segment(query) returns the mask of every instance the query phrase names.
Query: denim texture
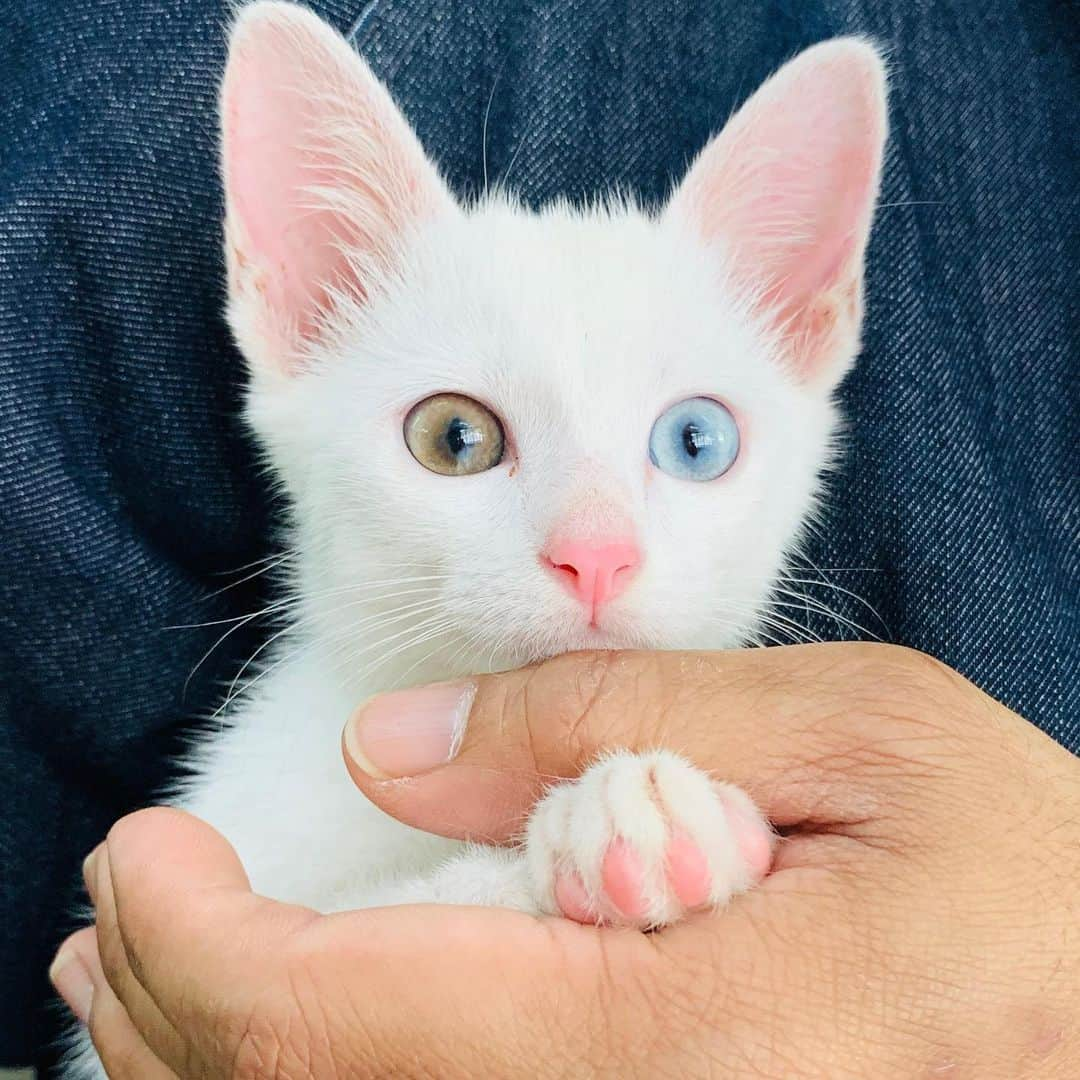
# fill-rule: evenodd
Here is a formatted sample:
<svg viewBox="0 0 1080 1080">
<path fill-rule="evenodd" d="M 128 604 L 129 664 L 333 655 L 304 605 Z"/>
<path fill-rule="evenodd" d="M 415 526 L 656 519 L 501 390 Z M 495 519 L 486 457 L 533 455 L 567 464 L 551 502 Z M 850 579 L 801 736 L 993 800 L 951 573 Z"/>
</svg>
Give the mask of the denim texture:
<svg viewBox="0 0 1080 1080">
<path fill-rule="evenodd" d="M 839 33 L 870 33 L 891 50 L 891 133 L 882 201 L 869 257 L 869 311 L 863 358 L 843 388 L 848 448 L 802 576 L 839 587 L 808 586 L 812 596 L 872 633 L 935 654 L 1074 751 L 1080 750 L 1078 604 L 1077 161 L 1077 27 L 1068 5 L 1049 0 L 761 0 L 486 0 L 328 0 L 310 5 L 351 37 L 389 84 L 458 192 L 480 190 L 486 170 L 534 202 L 621 185 L 658 201 L 697 150 L 763 78 L 802 47 Z M 117 816 L 148 801 L 173 772 L 170 759 L 266 629 L 252 625 L 230 636 L 184 685 L 221 628 L 166 629 L 255 611 L 265 592 L 261 577 L 211 596 L 272 548 L 273 506 L 236 417 L 244 372 L 223 324 L 214 99 L 224 56 L 225 0 L 0 0 L 0 51 L 6 75 L 0 113 L 0 902 L 0 1064 L 45 1061 L 52 1030 L 45 974 L 84 855 Z M 866 636 L 809 604 L 801 615 L 822 638 Z"/>
</svg>

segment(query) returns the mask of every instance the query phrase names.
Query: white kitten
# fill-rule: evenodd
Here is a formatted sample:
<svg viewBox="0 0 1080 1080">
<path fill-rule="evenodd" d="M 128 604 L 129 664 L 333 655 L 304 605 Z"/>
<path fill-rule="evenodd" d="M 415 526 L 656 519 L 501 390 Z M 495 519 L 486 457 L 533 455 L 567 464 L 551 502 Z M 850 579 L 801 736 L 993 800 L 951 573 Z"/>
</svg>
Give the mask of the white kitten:
<svg viewBox="0 0 1080 1080">
<path fill-rule="evenodd" d="M 765 600 L 813 505 L 836 419 L 830 395 L 857 353 L 865 247 L 877 188 L 885 124 L 883 68 L 872 46 L 847 38 L 810 48 L 769 81 L 701 154 L 663 212 L 649 215 L 622 201 L 582 211 L 560 203 L 533 215 L 500 194 L 465 209 L 454 200 L 386 92 L 344 40 L 302 7 L 256 2 L 238 15 L 221 99 L 230 321 L 251 369 L 247 416 L 292 504 L 294 616 L 263 669 L 228 712 L 229 727 L 201 747 L 179 804 L 213 824 L 235 845 L 259 893 L 328 910 L 416 900 L 493 904 L 656 927 L 748 887 L 768 868 L 769 831 L 748 798 L 669 753 L 612 755 L 575 783 L 556 786 L 535 810 L 520 852 L 473 848 L 410 830 L 365 801 L 348 779 L 339 754 L 340 727 L 357 703 L 377 692 L 583 648 L 725 648 L 753 641 Z M 620 867 L 637 875 L 636 897 L 609 888 Z"/>
</svg>

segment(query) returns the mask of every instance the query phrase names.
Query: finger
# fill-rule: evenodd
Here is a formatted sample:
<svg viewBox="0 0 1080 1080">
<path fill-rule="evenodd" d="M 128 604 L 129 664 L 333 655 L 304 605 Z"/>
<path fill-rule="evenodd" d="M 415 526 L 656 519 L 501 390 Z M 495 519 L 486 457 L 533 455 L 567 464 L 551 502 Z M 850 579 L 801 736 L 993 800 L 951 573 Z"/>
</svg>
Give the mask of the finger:
<svg viewBox="0 0 1080 1080">
<path fill-rule="evenodd" d="M 110 1080 L 177 1080 L 177 1074 L 162 1062 L 149 1046 L 112 990 L 97 959 L 95 951 L 94 993 L 87 1023 L 89 1034 L 100 1059 Z"/>
<path fill-rule="evenodd" d="M 91 926 L 74 933 L 61 946 L 48 974 L 54 986 L 79 1020 L 86 1024 L 96 1050 L 110 1077 L 119 1080 L 138 1077 L 148 1080 L 175 1080 L 175 1076 L 150 1050 L 113 993 L 105 977 L 98 953 L 95 928 Z"/>
<path fill-rule="evenodd" d="M 624 938 L 602 943 L 597 930 L 560 919 L 540 920 L 515 911 L 461 906 L 436 907 L 416 905 L 346 913 L 320 920 L 297 940 L 298 951 L 315 957 L 321 1001 L 335 1006 L 321 1011 L 331 1026 L 319 1041 L 333 1052 L 336 1071 L 313 1069 L 305 1075 L 381 1076 L 418 1075 L 457 1076 L 562 1075 L 601 1052 L 612 1019 L 604 981 L 614 973 L 629 987 L 634 977 L 647 982 L 649 969 L 657 966 L 653 950 Z M 308 1059 L 312 1049 L 294 1041 L 291 1057 Z M 559 1031 L 558 1046 L 552 1046 L 551 1031 Z M 299 1038 L 311 1039 L 310 1029 Z"/>
<path fill-rule="evenodd" d="M 95 982 L 94 975 L 100 972 L 94 927 L 90 926 L 72 934 L 62 943 L 49 969 L 49 977 L 55 989 L 75 1016 L 83 1023 L 88 1021 Z"/>
<path fill-rule="evenodd" d="M 181 1074 L 197 1064 L 211 1075 L 228 1060 L 229 1038 L 265 985 L 263 968 L 292 929 L 315 917 L 313 912 L 274 903 L 254 895 L 235 851 L 212 827 L 180 811 L 157 808 L 128 816 L 113 826 L 95 869 L 100 952 L 107 979 L 139 1032 L 159 1057 Z"/>
<path fill-rule="evenodd" d="M 152 994 L 140 981 L 131 966 L 140 961 L 129 956 L 117 910 L 108 840 L 97 847 L 84 865 L 84 874 L 95 905 L 95 925 L 89 931 L 95 936 L 91 945 L 101 978 L 95 983 L 95 997 L 101 997 L 100 985 L 103 981 L 108 1000 L 99 1010 L 98 1037 L 105 1052 L 112 1053 L 110 1041 L 116 1038 L 121 1045 L 120 1054 L 126 1059 L 131 1058 L 131 1031 L 137 1031 L 139 1040 L 160 1060 L 178 1067 L 193 1056 L 187 1041 L 158 1006 Z"/>
<path fill-rule="evenodd" d="M 146 1059 L 124 1022 L 125 1015 L 144 1044 L 180 1076 L 262 1075 L 271 1061 L 276 1075 L 404 1075 L 416 1071 L 417 1062 L 438 1063 L 451 1051 L 463 1067 L 444 1070 L 434 1063 L 425 1071 L 446 1075 L 492 1075 L 490 1068 L 466 1069 L 470 1055 L 507 1050 L 485 1030 L 489 1024 L 503 1030 L 516 1047 L 522 1026 L 516 1012 L 537 998 L 532 976 L 541 979 L 550 1004 L 559 1005 L 568 949 L 552 948 L 552 932 L 537 920 L 516 912 L 463 908 L 393 908 L 325 917 L 253 896 L 229 846 L 209 826 L 178 812 L 157 810 L 135 814 L 114 826 L 93 870 L 108 981 L 118 989 L 114 1008 L 111 992 L 94 1021 L 105 1051 L 131 1076 L 160 1074 L 138 1072 L 137 1063 Z M 597 1002 L 595 986 L 603 971 L 594 947 L 579 979 L 592 980 L 582 1002 Z M 486 989 L 482 1020 L 473 1014 L 469 987 L 483 974 Z M 550 1031 L 539 1023 L 534 1048 L 541 1055 Z M 530 956 L 531 973 L 527 979 L 514 958 L 518 951 Z M 512 982 L 517 997 L 504 993 Z M 468 1045 L 455 1034 L 468 1033 Z"/>
<path fill-rule="evenodd" d="M 154 1053 L 132 1022 L 127 1007 L 119 1003 L 109 977 L 115 986 L 123 986 L 125 1000 L 131 1002 L 143 1030 L 156 1042 L 168 1038 L 167 1056 L 175 1062 L 188 1056 L 184 1045 L 146 992 L 132 975 L 118 934 L 115 907 L 109 877 L 107 844 L 103 843 L 85 860 L 83 872 L 88 891 L 97 904 L 97 923 L 71 935 L 61 946 L 49 972 L 53 985 L 77 1018 L 87 1025 L 102 1061 L 113 1061 L 109 1076 L 156 1076 L 147 1063 L 152 1057 L 160 1070 L 159 1053 Z M 102 948 L 110 957 L 110 976 L 106 977 L 101 959 Z"/>
<path fill-rule="evenodd" d="M 829 876 L 822 875 L 799 892 L 762 886 L 752 906 L 737 902 L 717 916 L 690 917 L 686 923 L 652 936 L 580 925 L 565 919 L 536 919 L 506 910 L 459 907 L 399 907 L 333 916 L 312 927 L 306 944 L 321 960 L 318 983 L 331 1027 L 321 1041 L 337 1050 L 336 1075 L 577 1075 L 584 1062 L 604 1061 L 604 1074 L 650 1076 L 678 1070 L 679 1053 L 695 1059 L 689 1048 L 700 1042 L 702 1052 L 720 1056 L 720 1073 L 734 1075 L 746 1061 L 734 1051 L 756 1022 L 747 1017 L 747 1004 L 777 999 L 792 956 L 798 969 L 799 949 L 782 947 L 766 928 L 791 915 L 795 932 L 821 938 L 821 919 L 841 909 Z M 802 988 L 812 964 L 789 975 Z M 763 1006 L 762 1018 L 777 1016 Z"/>
<path fill-rule="evenodd" d="M 477 839 L 506 839 L 514 836 L 545 783 L 578 775 L 606 749 L 667 747 L 750 792 L 777 826 L 868 818 L 903 786 L 906 766 L 958 728 L 941 704 L 961 686 L 972 692 L 959 676 L 921 654 L 891 647 L 844 643 L 710 653 L 642 652 L 569 654 L 520 671 L 478 677 L 470 683 L 421 688 L 377 697 L 357 711 L 344 730 L 344 754 L 352 777 L 371 799 L 402 821 L 431 831 Z M 928 696 L 941 726 L 926 720 Z"/>
<path fill-rule="evenodd" d="M 131 974 L 184 1034 L 185 1049 L 169 1049 L 168 1031 L 138 994 L 126 993 L 134 1013 L 110 993 L 93 997 L 92 1027 L 114 1076 L 162 1078 L 161 1056 L 178 1076 L 235 1076 L 273 1061 L 281 1075 L 399 1075 L 421 1068 L 444 1075 L 495 1075 L 510 1061 L 533 1065 L 551 1053 L 550 1030 L 560 1030 L 562 1061 L 585 1060 L 605 1047 L 610 1023 L 632 1035 L 650 1030 L 641 1018 L 655 1015 L 654 990 L 660 985 L 692 1002 L 705 992 L 724 1005 L 728 971 L 745 971 L 756 987 L 775 986 L 776 965 L 759 940 L 761 924 L 821 926 L 816 896 L 805 888 L 795 911 L 766 908 L 780 892 L 768 882 L 754 894 L 754 910 L 735 905 L 720 919 L 697 922 L 662 948 L 645 935 L 609 934 L 562 920 L 538 920 L 516 912 L 469 908 L 401 907 L 297 920 L 291 907 L 264 901 L 251 917 L 233 904 L 238 883 L 221 871 L 224 861 L 191 855 L 191 831 L 210 845 L 213 831 L 182 814 L 145 812 L 112 833 L 94 874 L 101 918 L 133 960 L 111 960 L 124 980 Z M 626 1047 L 629 1055 L 653 1051 L 651 1036 Z M 177 987 L 185 988 L 188 1009 L 175 1014 Z M 637 1018 L 625 1024 L 612 1017 L 612 1008 Z M 726 956 L 707 971 L 702 955 Z M 154 853 L 153 866 L 139 861 L 143 848 Z M 213 939 L 210 953 L 199 952 L 203 938 Z M 217 894 L 221 902 L 207 907 L 206 895 Z M 814 916 L 794 919 L 803 907 Z"/>
<path fill-rule="evenodd" d="M 572 936 L 583 929 L 556 919 L 549 925 L 518 912 L 459 907 L 400 907 L 322 917 L 252 897 L 260 907 L 253 914 L 235 902 L 238 883 L 222 871 L 224 861 L 207 857 L 214 833 L 197 821 L 175 813 L 144 812 L 115 826 L 106 845 L 111 871 L 99 860 L 95 875 L 102 925 L 113 925 L 124 956 L 109 961 L 109 976 L 122 986 L 121 1003 L 133 1002 L 133 1028 L 181 1076 L 261 1075 L 271 1061 L 278 1075 L 406 1075 L 418 1071 L 440 1075 L 492 1075 L 528 1047 L 531 1065 L 549 1053 L 550 1029 L 545 1018 L 560 1009 L 560 1023 L 580 1027 L 579 1040 L 602 1027 L 599 987 L 606 971 L 597 939 Z M 121 1017 L 108 1005 L 100 1018 L 105 1048 L 115 1047 L 121 1064 L 138 1059 Z M 183 1030 L 194 1055 L 188 1062 L 170 1046 L 168 1031 L 138 991 L 125 980 L 134 975 L 172 1023 Z M 194 832 L 204 853 L 192 854 Z M 186 995 L 187 1013 L 177 1002 Z"/>
</svg>

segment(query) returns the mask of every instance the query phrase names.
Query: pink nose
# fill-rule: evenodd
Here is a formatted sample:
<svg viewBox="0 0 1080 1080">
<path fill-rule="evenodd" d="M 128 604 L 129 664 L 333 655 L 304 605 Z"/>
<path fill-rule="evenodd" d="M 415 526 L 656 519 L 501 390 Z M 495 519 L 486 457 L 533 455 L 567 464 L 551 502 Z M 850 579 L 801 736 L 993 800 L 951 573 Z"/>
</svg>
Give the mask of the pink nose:
<svg viewBox="0 0 1080 1080">
<path fill-rule="evenodd" d="M 621 593 L 632 577 L 641 560 L 637 546 L 632 541 L 602 542 L 562 540 L 552 542 L 541 556 L 542 560 L 577 597 L 590 612 L 594 622 L 599 606 Z"/>
</svg>

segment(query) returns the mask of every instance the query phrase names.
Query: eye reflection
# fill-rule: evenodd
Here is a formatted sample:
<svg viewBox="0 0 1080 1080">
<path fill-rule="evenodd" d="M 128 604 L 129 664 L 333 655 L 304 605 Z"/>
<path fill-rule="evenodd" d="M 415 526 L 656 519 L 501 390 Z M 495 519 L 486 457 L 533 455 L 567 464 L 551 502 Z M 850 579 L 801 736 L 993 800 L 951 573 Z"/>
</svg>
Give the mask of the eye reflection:
<svg viewBox="0 0 1080 1080">
<path fill-rule="evenodd" d="M 433 396 L 420 402 L 411 409 L 404 422 L 405 443 L 415 459 L 426 468 L 440 475 L 457 476 L 481 473 L 497 466 L 503 458 L 505 442 L 502 426 L 497 417 L 485 406 L 464 395 L 446 393 Z"/>
</svg>

